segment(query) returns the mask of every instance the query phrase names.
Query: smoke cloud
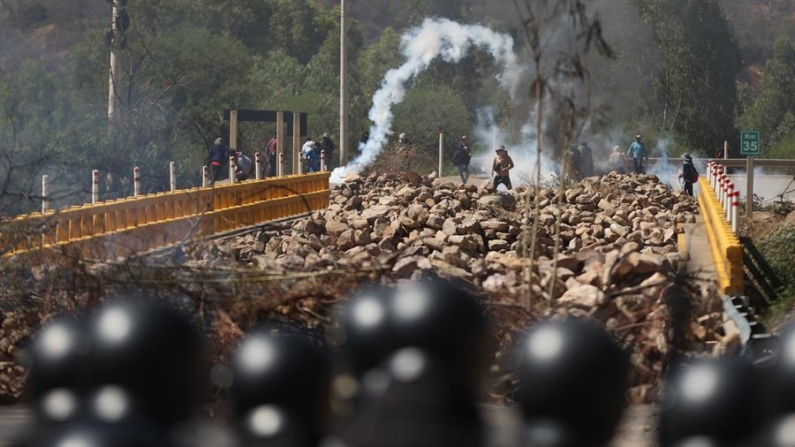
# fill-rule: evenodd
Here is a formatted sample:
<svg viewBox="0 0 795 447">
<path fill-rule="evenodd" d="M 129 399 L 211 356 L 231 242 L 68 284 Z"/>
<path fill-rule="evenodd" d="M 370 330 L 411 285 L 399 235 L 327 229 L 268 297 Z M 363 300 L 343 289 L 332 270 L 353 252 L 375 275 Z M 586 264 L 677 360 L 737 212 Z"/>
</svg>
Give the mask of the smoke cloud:
<svg viewBox="0 0 795 447">
<path fill-rule="evenodd" d="M 451 63 L 457 63 L 466 56 L 472 48 L 479 48 L 491 54 L 502 69 L 500 84 L 514 94 L 524 71 L 513 49 L 514 43 L 510 36 L 498 33 L 481 25 L 465 25 L 446 19 L 426 19 L 421 25 L 406 32 L 402 37 L 401 51 L 407 60 L 401 67 L 388 71 L 381 87 L 373 96 L 373 106 L 369 113 L 369 119 L 374 123 L 369 130 L 370 138 L 366 144 L 360 144 L 359 149 L 361 154 L 347 166 L 334 169 L 331 178 L 331 182 L 342 182 L 347 172 L 356 172 L 373 162 L 386 145 L 388 136 L 392 133 L 391 128 L 393 117 L 392 107 L 404 99 L 408 83 L 429 68 L 430 64 L 438 58 Z"/>
</svg>

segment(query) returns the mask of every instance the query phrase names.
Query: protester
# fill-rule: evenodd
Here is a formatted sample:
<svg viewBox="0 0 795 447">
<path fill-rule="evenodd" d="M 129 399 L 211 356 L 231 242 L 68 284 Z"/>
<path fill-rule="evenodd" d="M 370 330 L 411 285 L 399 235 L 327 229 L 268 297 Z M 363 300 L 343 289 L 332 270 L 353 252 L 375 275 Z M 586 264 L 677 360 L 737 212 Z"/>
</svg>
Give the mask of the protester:
<svg viewBox="0 0 795 447">
<path fill-rule="evenodd" d="M 504 146 L 500 146 L 496 151 L 497 155 L 494 159 L 492 169 L 492 173 L 494 176 L 493 186 L 495 191 L 500 184 L 504 184 L 509 190 L 513 188 L 510 179 L 510 170 L 515 167 L 514 163 Z"/>
<path fill-rule="evenodd" d="M 335 145 L 333 141 L 330 137 L 329 133 L 325 132 L 323 136 L 321 143 L 321 148 L 325 153 L 325 161 L 327 169 L 331 170 L 334 166 L 334 159 L 333 155 L 335 150 Z"/>
<path fill-rule="evenodd" d="M 683 186 L 684 190 L 688 195 L 693 196 L 693 184 L 698 181 L 699 174 L 693 164 L 692 156 L 686 153 L 683 157 L 683 167 L 681 172 L 678 177 L 683 180 Z"/>
<path fill-rule="evenodd" d="M 645 158 L 648 162 L 648 157 L 645 144 L 642 141 L 642 136 L 639 134 L 635 135 L 636 141 L 632 143 L 628 150 L 627 155 L 633 158 L 635 173 L 637 174 L 641 174 L 644 172 L 643 161 Z"/>
<path fill-rule="evenodd" d="M 278 141 L 275 132 L 272 137 L 268 142 L 266 146 L 267 160 L 268 166 L 267 177 L 275 177 L 277 172 L 277 157 Z"/>
<path fill-rule="evenodd" d="M 228 152 L 226 147 L 222 138 L 217 138 L 209 150 L 208 155 L 208 165 L 210 166 L 211 176 L 211 184 L 214 184 L 216 180 L 220 179 L 222 174 Z"/>
<path fill-rule="evenodd" d="M 302 148 L 301 152 L 303 156 L 307 163 L 307 172 L 318 172 L 320 169 L 320 155 L 317 149 L 317 145 L 310 136 L 308 137 Z"/>
<path fill-rule="evenodd" d="M 254 165 L 251 159 L 240 151 L 235 151 L 235 175 L 237 181 L 243 181 L 249 179 L 254 168 Z"/>
<path fill-rule="evenodd" d="M 609 157 L 609 163 L 610 169 L 619 173 L 625 173 L 624 157 L 621 151 L 621 146 L 615 145 Z"/>
<path fill-rule="evenodd" d="M 454 154 L 452 160 L 458 170 L 462 180 L 462 183 L 466 184 L 469 177 L 469 166 L 472 154 L 470 146 L 466 135 L 461 137 L 461 141 L 456 145 Z"/>
<path fill-rule="evenodd" d="M 572 144 L 569 148 L 569 173 L 572 178 L 576 180 L 580 180 L 582 176 L 582 156 L 576 144 Z"/>
</svg>

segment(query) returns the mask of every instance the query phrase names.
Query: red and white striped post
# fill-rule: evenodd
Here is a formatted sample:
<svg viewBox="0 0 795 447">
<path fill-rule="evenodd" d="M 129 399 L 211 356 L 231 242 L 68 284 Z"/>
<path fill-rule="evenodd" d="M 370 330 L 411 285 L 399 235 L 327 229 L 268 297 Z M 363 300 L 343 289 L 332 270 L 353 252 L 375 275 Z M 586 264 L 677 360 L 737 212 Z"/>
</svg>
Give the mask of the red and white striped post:
<svg viewBox="0 0 795 447">
<path fill-rule="evenodd" d="M 255 151 L 255 177 L 256 181 L 261 179 L 262 167 L 262 163 L 261 154 L 258 150 L 256 153 Z"/>
<path fill-rule="evenodd" d="M 140 196 L 140 185 L 141 187 L 140 171 L 139 167 L 134 167 L 134 178 L 133 176 L 134 184 L 134 197 L 136 197 Z"/>
<path fill-rule="evenodd" d="M 724 204 L 724 208 L 727 221 L 730 221 L 731 217 L 732 209 L 731 205 L 733 201 L 734 184 L 730 180 L 727 184 L 726 198 Z"/>
<path fill-rule="evenodd" d="M 326 171 L 326 152 L 325 150 L 321 150 L 320 166 L 320 170 L 322 171 Z"/>
<path fill-rule="evenodd" d="M 44 214 L 48 211 L 49 207 L 49 188 L 48 175 L 43 175 L 42 178 L 42 214 Z"/>
<path fill-rule="evenodd" d="M 710 183 L 713 190 L 716 190 L 717 178 L 717 167 L 713 164 L 711 168 L 711 179 Z"/>
<path fill-rule="evenodd" d="M 176 172 L 175 161 L 174 163 L 173 161 L 169 163 L 170 185 L 170 190 L 171 192 L 175 192 L 177 188 L 176 187 Z"/>
<path fill-rule="evenodd" d="M 277 175 L 280 177 L 284 176 L 283 175 L 284 161 L 284 155 L 281 151 L 278 155 L 278 170 Z"/>
<path fill-rule="evenodd" d="M 235 158 L 234 156 L 230 156 L 229 165 L 229 182 L 231 183 L 235 183 L 236 178 L 235 177 Z"/>
<path fill-rule="evenodd" d="M 739 235 L 739 216 L 740 202 L 739 197 L 740 193 L 737 189 L 732 193 L 731 210 L 731 228 L 733 232 L 737 235 Z"/>
<path fill-rule="evenodd" d="M 715 166 L 714 162 L 710 160 L 710 162 L 707 168 L 708 176 L 708 181 L 710 185 L 714 187 L 715 171 Z"/>
<path fill-rule="evenodd" d="M 95 204 L 99 202 L 99 170 L 92 170 L 92 204 Z"/>
<path fill-rule="evenodd" d="M 203 165 L 202 168 L 202 187 L 207 187 L 209 184 L 209 168 L 207 165 Z"/>
</svg>

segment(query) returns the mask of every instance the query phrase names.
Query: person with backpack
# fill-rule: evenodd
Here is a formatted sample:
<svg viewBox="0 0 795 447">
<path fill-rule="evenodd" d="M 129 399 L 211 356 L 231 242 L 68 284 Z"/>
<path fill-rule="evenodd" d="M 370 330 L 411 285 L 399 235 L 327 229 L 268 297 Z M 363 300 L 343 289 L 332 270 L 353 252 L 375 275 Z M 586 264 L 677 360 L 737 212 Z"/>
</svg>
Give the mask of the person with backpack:
<svg viewBox="0 0 795 447">
<path fill-rule="evenodd" d="M 221 177 L 228 154 L 228 150 L 224 144 L 224 140 L 219 137 L 214 142 L 208 152 L 207 163 L 210 168 L 211 180 L 211 184 L 214 184 Z"/>
<path fill-rule="evenodd" d="M 684 185 L 683 187 L 686 194 L 693 196 L 693 184 L 697 182 L 699 177 L 699 174 L 695 167 L 694 168 L 692 157 L 688 154 L 683 155 L 683 167 L 681 172 L 678 177 L 683 180 Z"/>
<path fill-rule="evenodd" d="M 469 166 L 472 153 L 466 135 L 461 137 L 461 141 L 456 146 L 452 160 L 459 172 L 463 183 L 466 184 L 469 177 Z"/>
</svg>

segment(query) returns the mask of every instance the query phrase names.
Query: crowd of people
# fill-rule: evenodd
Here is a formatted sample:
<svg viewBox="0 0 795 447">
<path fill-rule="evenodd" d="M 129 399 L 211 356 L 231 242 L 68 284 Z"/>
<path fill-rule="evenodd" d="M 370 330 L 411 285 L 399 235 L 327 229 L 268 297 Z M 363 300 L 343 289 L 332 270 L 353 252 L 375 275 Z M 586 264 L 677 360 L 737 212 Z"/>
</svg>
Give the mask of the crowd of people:
<svg viewBox="0 0 795 447">
<path fill-rule="evenodd" d="M 211 181 L 222 178 L 226 161 L 229 156 L 235 157 L 235 174 L 238 181 L 250 178 L 254 168 L 250 158 L 238 150 L 227 149 L 222 138 L 217 138 L 208 153 L 207 163 L 211 171 Z M 626 173 L 628 160 L 632 160 L 632 168 L 629 172 L 636 174 L 644 174 L 649 157 L 647 148 L 641 134 L 635 134 L 635 141 L 630 144 L 625 153 L 619 145 L 614 146 L 608 157 L 608 169 L 621 173 Z M 308 136 L 301 149 L 302 163 L 305 163 L 304 172 L 318 172 L 322 169 L 321 160 L 325 160 L 325 169 L 332 170 L 336 167 L 334 163 L 335 144 L 327 132 L 319 142 Z M 596 175 L 593 150 L 587 141 L 577 144 L 571 144 L 566 155 L 568 163 L 568 173 L 572 178 L 579 179 Z M 510 190 L 512 186 L 510 171 L 516 167 L 514 162 L 503 144 L 495 149 L 496 154 L 491 165 L 492 187 L 495 191 L 501 184 Z M 463 184 L 467 184 L 471 177 L 470 166 L 473 155 L 472 143 L 465 134 L 455 145 L 452 159 Z M 693 163 L 692 156 L 685 154 L 682 158 L 682 168 L 679 175 L 683 190 L 689 195 L 693 195 L 693 185 L 698 179 L 699 174 Z M 266 172 L 265 177 L 277 176 L 278 144 L 275 133 L 265 146 L 266 162 L 263 168 Z M 406 149 L 413 147 L 406 133 L 401 133 L 398 137 L 397 152 L 409 153 Z M 361 142 L 366 144 L 370 134 L 363 134 Z M 723 156 L 723 148 L 719 148 L 715 154 L 719 158 Z"/>
<path fill-rule="evenodd" d="M 227 147 L 223 138 L 218 137 L 208 151 L 205 163 L 209 170 L 211 184 L 229 177 L 224 170 L 227 169 L 230 158 L 234 158 L 234 173 L 236 181 L 248 180 L 254 176 L 255 165 L 251 158 L 241 150 Z M 319 172 L 321 168 L 321 158 L 325 157 L 325 164 L 327 171 L 335 168 L 334 159 L 335 145 L 328 132 L 324 134 L 318 145 L 312 137 L 308 137 L 302 147 L 301 152 L 302 163 L 305 163 L 304 172 Z M 265 155 L 262 176 L 266 178 L 278 176 L 278 136 L 274 133 L 265 146 Z"/>
</svg>

